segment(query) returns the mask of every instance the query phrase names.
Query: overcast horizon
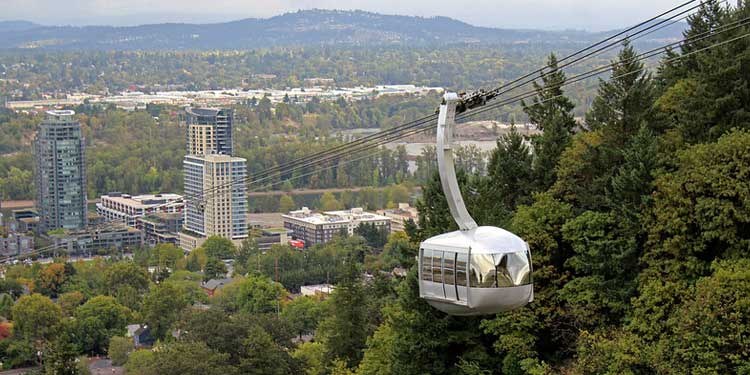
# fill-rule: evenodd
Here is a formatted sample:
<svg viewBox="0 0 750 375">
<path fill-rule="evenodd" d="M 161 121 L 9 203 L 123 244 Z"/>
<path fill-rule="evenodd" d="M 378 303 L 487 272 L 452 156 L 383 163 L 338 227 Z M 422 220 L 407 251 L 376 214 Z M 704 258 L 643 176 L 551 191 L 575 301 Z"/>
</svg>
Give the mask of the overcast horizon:
<svg viewBox="0 0 750 375">
<path fill-rule="evenodd" d="M 427 17 L 444 16 L 460 20 L 473 25 L 498 28 L 521 28 L 550 30 L 571 29 L 595 31 L 609 30 L 629 26 L 683 3 L 672 0 L 633 0 L 625 3 L 613 0 L 594 1 L 590 0 L 507 0 L 500 2 L 489 0 L 476 0 L 471 8 L 459 6 L 446 0 L 417 0 L 406 2 L 395 0 L 369 1 L 365 0 L 270 0 L 260 1 L 216 0 L 209 3 L 196 0 L 160 0 L 157 4 L 149 0 L 0 0 L 4 12 L 0 21 L 15 20 L 24 20 L 46 25 L 101 25 L 124 26 L 170 22 L 181 23 L 210 23 L 231 21 L 248 18 L 267 18 L 297 10 L 314 9 L 363 10 L 377 13 Z"/>
</svg>

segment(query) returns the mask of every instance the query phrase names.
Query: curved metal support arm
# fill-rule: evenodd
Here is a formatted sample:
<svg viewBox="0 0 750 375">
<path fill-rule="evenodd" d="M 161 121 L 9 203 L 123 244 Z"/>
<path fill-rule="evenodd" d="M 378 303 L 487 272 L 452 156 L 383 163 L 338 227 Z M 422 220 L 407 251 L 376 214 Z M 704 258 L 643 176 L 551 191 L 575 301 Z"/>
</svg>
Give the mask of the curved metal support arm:
<svg viewBox="0 0 750 375">
<path fill-rule="evenodd" d="M 453 134 L 455 122 L 456 108 L 459 102 L 459 96 L 455 93 L 446 93 L 444 96 L 444 102 L 440 107 L 439 112 L 437 132 L 437 152 L 438 166 L 442 187 L 449 206 L 451 214 L 461 230 L 465 231 L 477 228 L 477 224 L 467 210 L 458 185 L 454 163 L 453 148 Z"/>
</svg>

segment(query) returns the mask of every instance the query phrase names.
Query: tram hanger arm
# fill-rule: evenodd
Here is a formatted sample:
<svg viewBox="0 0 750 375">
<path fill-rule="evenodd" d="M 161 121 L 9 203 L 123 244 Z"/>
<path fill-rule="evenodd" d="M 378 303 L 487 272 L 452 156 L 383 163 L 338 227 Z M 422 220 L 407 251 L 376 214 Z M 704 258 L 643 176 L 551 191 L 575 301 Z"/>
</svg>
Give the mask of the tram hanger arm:
<svg viewBox="0 0 750 375">
<path fill-rule="evenodd" d="M 438 169 L 442 186 L 449 208 L 451 214 L 458 226 L 463 232 L 477 228 L 477 224 L 466 208 L 457 180 L 454 163 L 453 146 L 453 133 L 457 108 L 461 101 L 460 97 L 454 93 L 445 93 L 443 101 L 445 103 L 440 106 L 437 128 L 437 137 L 436 141 L 437 149 Z"/>
<path fill-rule="evenodd" d="M 498 96 L 494 91 L 488 93 L 485 89 L 480 89 L 469 93 L 465 92 L 458 93 L 458 100 L 456 104 L 456 114 L 460 114 L 469 111 L 469 110 L 481 107 L 487 104 L 487 102 Z M 446 103 L 445 97 L 440 105 L 445 105 Z M 438 108 L 435 113 L 439 113 L 440 108 Z"/>
</svg>

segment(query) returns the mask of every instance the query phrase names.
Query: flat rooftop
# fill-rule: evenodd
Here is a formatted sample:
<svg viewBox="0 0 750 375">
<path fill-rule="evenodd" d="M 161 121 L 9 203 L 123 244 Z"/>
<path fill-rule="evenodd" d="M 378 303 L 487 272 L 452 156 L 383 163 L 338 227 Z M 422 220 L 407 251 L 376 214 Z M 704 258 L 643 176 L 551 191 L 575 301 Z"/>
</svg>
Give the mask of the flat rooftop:
<svg viewBox="0 0 750 375">
<path fill-rule="evenodd" d="M 344 224 L 353 221 L 379 221 L 384 220 L 391 221 L 389 217 L 376 214 L 364 211 L 360 208 L 353 208 L 349 210 L 329 211 L 321 213 L 315 213 L 304 207 L 303 209 L 289 212 L 289 214 L 283 215 L 281 216 L 285 218 L 300 220 L 308 223 L 317 225 L 322 224 Z"/>
<path fill-rule="evenodd" d="M 288 218 L 304 221 L 308 223 L 315 224 L 336 224 L 338 223 L 343 224 L 351 221 L 342 217 L 329 216 L 318 213 L 312 213 L 304 216 L 290 215 L 282 215 L 283 217 Z"/>
<path fill-rule="evenodd" d="M 132 196 L 126 194 L 110 195 L 104 195 L 100 198 L 102 203 L 107 200 L 118 203 L 123 205 L 130 206 L 137 208 L 145 208 L 164 203 L 177 200 L 182 199 L 182 195 L 170 193 L 166 193 L 164 194 L 151 194 Z"/>
</svg>

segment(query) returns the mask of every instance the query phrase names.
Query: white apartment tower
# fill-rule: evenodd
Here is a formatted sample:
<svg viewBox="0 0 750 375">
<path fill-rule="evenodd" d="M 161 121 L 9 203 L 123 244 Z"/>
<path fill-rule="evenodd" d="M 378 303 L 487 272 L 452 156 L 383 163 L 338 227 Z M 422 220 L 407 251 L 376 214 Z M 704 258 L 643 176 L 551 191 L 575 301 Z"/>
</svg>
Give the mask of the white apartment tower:
<svg viewBox="0 0 750 375">
<path fill-rule="evenodd" d="M 184 226 L 189 231 L 205 237 L 216 235 L 234 240 L 246 238 L 248 234 L 247 221 L 246 174 L 246 159 L 224 155 L 217 155 L 197 156 L 187 155 L 184 160 L 184 188 L 187 201 Z M 202 197 L 202 199 L 191 199 L 188 197 Z"/>
<path fill-rule="evenodd" d="M 199 109 L 191 108 L 186 110 L 187 120 L 187 154 L 183 160 L 185 204 L 184 229 L 189 233 L 180 234 L 180 244 L 184 249 L 191 250 L 198 246 L 207 237 L 216 235 L 232 240 L 240 240 L 248 237 L 246 182 L 247 164 L 245 159 L 231 156 L 232 148 L 232 111 L 225 109 Z"/>
</svg>

